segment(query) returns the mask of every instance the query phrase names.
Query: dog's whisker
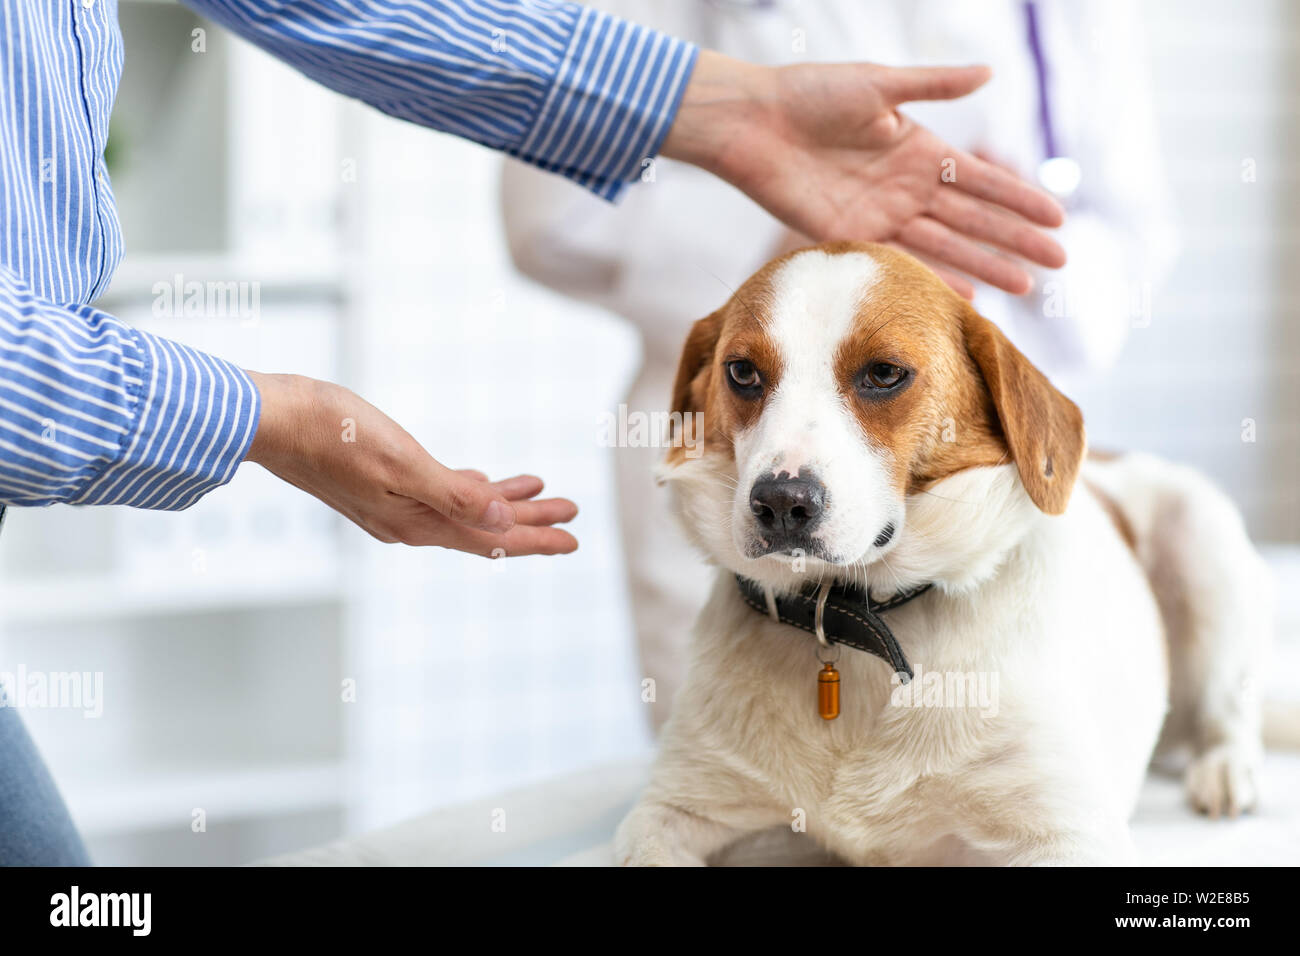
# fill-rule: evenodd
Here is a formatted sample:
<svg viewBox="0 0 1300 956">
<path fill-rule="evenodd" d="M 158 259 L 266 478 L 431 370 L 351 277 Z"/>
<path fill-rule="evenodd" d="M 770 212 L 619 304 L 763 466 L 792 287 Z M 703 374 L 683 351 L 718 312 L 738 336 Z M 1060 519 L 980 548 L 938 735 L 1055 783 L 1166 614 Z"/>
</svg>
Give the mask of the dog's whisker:
<svg viewBox="0 0 1300 956">
<path fill-rule="evenodd" d="M 944 496 L 927 490 L 916 491 L 915 494 L 924 495 L 945 501 L 967 505 L 975 505 L 982 504 L 982 501 L 972 501 Z"/>
<path fill-rule="evenodd" d="M 889 563 L 886 557 L 882 555 L 879 559 L 880 564 L 890 573 L 898 590 L 904 590 L 903 579 L 894 569 Z"/>
</svg>

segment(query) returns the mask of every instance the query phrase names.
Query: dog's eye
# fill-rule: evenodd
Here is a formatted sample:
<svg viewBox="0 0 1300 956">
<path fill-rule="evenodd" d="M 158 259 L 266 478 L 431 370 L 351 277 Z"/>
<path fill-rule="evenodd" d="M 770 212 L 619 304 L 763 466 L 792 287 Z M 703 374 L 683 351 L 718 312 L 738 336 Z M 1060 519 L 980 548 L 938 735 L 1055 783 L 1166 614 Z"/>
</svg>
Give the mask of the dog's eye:
<svg viewBox="0 0 1300 956">
<path fill-rule="evenodd" d="M 761 386 L 762 379 L 760 374 L 752 362 L 745 360 L 736 360 L 727 363 L 728 378 L 734 389 L 743 395 L 755 393 Z"/>
<path fill-rule="evenodd" d="M 903 382 L 908 376 L 908 371 L 900 366 L 885 362 L 875 362 L 868 366 L 863 374 L 861 382 L 862 386 L 870 389 L 887 390 L 895 388 Z"/>
</svg>

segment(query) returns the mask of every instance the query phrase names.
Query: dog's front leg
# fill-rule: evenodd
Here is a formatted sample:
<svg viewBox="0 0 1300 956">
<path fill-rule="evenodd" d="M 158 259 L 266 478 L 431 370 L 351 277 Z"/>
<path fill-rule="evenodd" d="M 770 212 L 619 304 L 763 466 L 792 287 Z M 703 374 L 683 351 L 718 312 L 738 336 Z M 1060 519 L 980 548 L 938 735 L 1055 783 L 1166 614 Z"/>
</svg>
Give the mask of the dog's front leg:
<svg viewBox="0 0 1300 956">
<path fill-rule="evenodd" d="M 708 725 L 702 720 L 692 720 L 688 696 L 678 698 L 677 709 L 665 732 L 648 786 L 618 829 L 614 839 L 615 864 L 641 866 L 702 866 L 721 849 L 750 833 L 790 822 L 789 811 L 782 811 L 769 786 L 759 775 L 736 769 L 745 762 L 732 752 L 717 748 L 716 735 L 698 729 Z"/>
<path fill-rule="evenodd" d="M 1123 821 L 1110 821 L 1085 828 L 1065 827 L 1024 834 L 1000 848 L 999 856 L 1003 864 L 1017 866 L 1136 866 L 1136 852 L 1127 823 Z"/>
<path fill-rule="evenodd" d="M 704 866 L 711 855 L 736 839 L 743 831 L 720 821 L 662 802 L 651 799 L 638 803 L 619 827 L 614 842 L 617 864 L 625 866 Z"/>
</svg>

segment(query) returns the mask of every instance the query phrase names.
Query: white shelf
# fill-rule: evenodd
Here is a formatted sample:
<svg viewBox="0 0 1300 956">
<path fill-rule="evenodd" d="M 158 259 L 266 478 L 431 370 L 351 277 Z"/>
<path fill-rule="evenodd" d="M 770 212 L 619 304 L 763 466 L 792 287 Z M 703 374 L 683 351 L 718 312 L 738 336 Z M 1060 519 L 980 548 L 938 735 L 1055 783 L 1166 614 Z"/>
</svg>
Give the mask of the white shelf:
<svg viewBox="0 0 1300 956">
<path fill-rule="evenodd" d="M 314 298 L 341 298 L 346 295 L 346 271 L 341 261 L 336 258 L 278 260 L 215 252 L 182 254 L 128 254 L 123 260 L 101 302 L 112 302 L 125 300 L 152 299 L 155 285 L 160 282 L 171 282 L 178 273 L 188 281 L 216 281 L 243 280 L 260 282 L 263 293 L 291 293 Z"/>
<path fill-rule="evenodd" d="M 180 586 L 170 581 L 125 579 L 115 575 L 60 575 L 56 579 L 15 583 L 11 580 L 0 588 L 0 606 L 7 627 L 91 619 L 98 621 L 176 613 L 199 613 L 211 610 L 227 611 L 340 600 L 341 585 L 335 572 L 289 579 L 262 575 L 239 579 L 211 581 L 189 578 Z"/>
<path fill-rule="evenodd" d="M 346 776 L 342 763 L 326 762 L 314 764 L 194 771 L 150 771 L 107 782 L 88 779 L 69 779 L 60 783 L 72 815 L 83 835 L 90 838 L 137 830 L 190 827 L 194 808 L 204 810 L 209 832 L 215 824 L 253 817 L 264 817 L 344 806 L 346 791 Z"/>
</svg>

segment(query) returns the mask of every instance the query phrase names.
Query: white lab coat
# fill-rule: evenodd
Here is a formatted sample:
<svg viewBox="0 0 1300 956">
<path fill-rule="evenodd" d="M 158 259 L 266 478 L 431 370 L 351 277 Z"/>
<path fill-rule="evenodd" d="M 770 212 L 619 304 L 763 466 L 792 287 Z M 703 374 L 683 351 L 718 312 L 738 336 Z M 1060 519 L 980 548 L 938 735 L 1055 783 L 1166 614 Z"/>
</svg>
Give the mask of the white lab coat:
<svg viewBox="0 0 1300 956">
<path fill-rule="evenodd" d="M 975 304 L 1061 386 L 1111 364 L 1131 327 L 1142 322 L 1141 304 L 1169 266 L 1175 248 L 1135 5 L 1116 0 L 1037 4 L 1058 149 L 1082 168 L 1081 184 L 1069 199 L 1069 220 L 1058 236 L 1071 260 L 1064 270 L 1037 274 L 1035 292 L 1022 299 L 981 288 Z M 626 400 L 630 410 L 665 409 L 681 345 L 692 322 L 713 310 L 785 241 L 786 229 L 736 190 L 692 167 L 660 159 L 650 181 L 635 186 L 613 207 L 558 179 L 512 161 L 502 177 L 503 213 L 512 254 L 521 270 L 550 287 L 607 308 L 634 323 L 644 338 L 644 365 Z M 994 79 L 976 94 L 955 102 L 909 104 L 904 111 L 959 148 L 985 153 L 1031 179 L 1045 156 L 1035 68 L 1029 45 L 1024 4 L 1007 0 L 976 2 L 855 0 L 599 0 L 597 6 L 736 57 L 765 64 L 858 60 L 897 65 L 985 63 L 994 69 Z M 662 452 L 651 448 L 623 448 L 616 451 L 623 537 L 644 675 L 656 681 L 655 723 L 662 723 L 685 668 L 688 631 L 712 577 L 675 528 L 650 473 Z"/>
</svg>

